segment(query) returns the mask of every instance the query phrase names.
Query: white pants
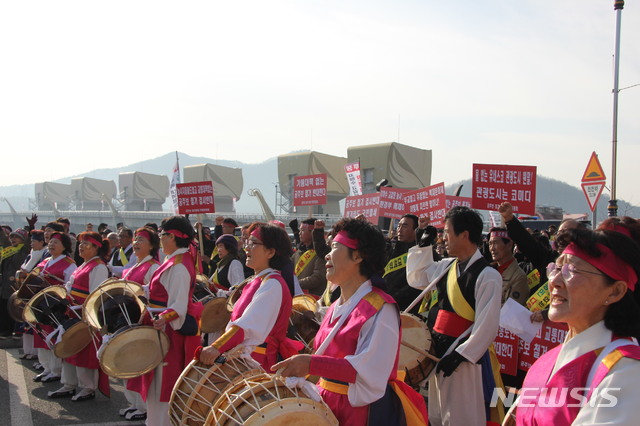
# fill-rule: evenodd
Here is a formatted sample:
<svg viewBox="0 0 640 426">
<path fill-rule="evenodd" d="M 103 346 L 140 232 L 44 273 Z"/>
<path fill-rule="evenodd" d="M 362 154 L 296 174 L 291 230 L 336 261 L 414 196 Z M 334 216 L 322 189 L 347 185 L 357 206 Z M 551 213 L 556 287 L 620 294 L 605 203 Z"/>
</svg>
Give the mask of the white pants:
<svg viewBox="0 0 640 426">
<path fill-rule="evenodd" d="M 61 383 L 70 387 L 90 390 L 95 391 L 98 385 L 98 370 L 78 367 L 63 361 L 62 368 Z"/>
<path fill-rule="evenodd" d="M 147 397 L 147 416 L 146 425 L 151 426 L 171 426 L 169 415 L 169 402 L 160 402 L 163 366 L 161 365 L 155 368 L 153 381 L 151 382 Z"/>
<path fill-rule="evenodd" d="M 37 350 L 34 346 L 34 338 L 32 334 L 24 333 L 22 337 L 22 345 L 24 354 L 29 355 L 35 355 L 37 354 Z"/>
<path fill-rule="evenodd" d="M 62 372 L 62 359 L 58 358 L 51 350 L 42 348 L 37 348 L 38 356 L 38 360 L 44 368 L 43 372 L 48 374 L 52 373 L 57 376 L 61 376 Z"/>
<path fill-rule="evenodd" d="M 429 423 L 433 426 L 457 426 L 461 425 L 468 426 L 476 425 L 481 426 L 486 425 L 486 417 L 484 405 L 484 398 L 482 384 L 481 365 L 468 362 L 462 362 L 450 377 L 444 377 L 442 372 L 433 375 L 429 381 L 428 404 Z"/>
<path fill-rule="evenodd" d="M 124 380 L 124 394 L 130 406 L 141 412 L 146 412 L 147 410 L 146 404 L 139 392 L 132 391 L 126 388 L 128 380 Z"/>
</svg>

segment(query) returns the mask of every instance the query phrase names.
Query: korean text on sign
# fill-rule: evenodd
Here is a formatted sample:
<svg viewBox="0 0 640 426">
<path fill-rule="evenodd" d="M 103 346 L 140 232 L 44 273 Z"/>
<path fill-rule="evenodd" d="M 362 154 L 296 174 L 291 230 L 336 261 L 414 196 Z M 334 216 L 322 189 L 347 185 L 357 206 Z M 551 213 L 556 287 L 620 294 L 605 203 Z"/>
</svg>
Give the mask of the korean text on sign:
<svg viewBox="0 0 640 426">
<path fill-rule="evenodd" d="M 316 175 L 311 175 L 294 177 L 294 181 L 293 196 L 294 206 L 300 206 L 323 205 L 327 203 L 327 174 L 318 174 Z"/>
<path fill-rule="evenodd" d="M 446 201 L 444 183 L 443 182 L 424 188 L 407 192 L 404 199 L 405 205 L 405 211 L 420 217 L 429 217 L 431 226 L 440 227 L 444 226 L 444 220 L 446 213 Z"/>
<path fill-rule="evenodd" d="M 380 199 L 380 193 L 373 193 L 357 196 L 350 196 L 345 199 L 345 203 L 344 216 L 354 218 L 361 214 L 365 216 L 370 223 L 377 224 L 378 222 L 378 215 Z"/>
<path fill-rule="evenodd" d="M 379 215 L 385 217 L 395 219 L 399 219 L 406 213 L 405 209 L 404 196 L 409 190 L 399 188 L 381 187 L 380 190 L 380 206 Z"/>
<path fill-rule="evenodd" d="M 177 184 L 176 188 L 178 203 L 178 214 L 194 214 L 215 213 L 213 185 L 211 181 L 204 181 L 202 182 L 196 182 Z"/>
<path fill-rule="evenodd" d="M 483 164 L 473 164 L 472 191 L 472 207 L 477 209 L 497 211 L 501 203 L 508 202 L 512 204 L 514 213 L 527 214 L 535 214 L 536 172 L 536 166 L 499 165 Z"/>
</svg>

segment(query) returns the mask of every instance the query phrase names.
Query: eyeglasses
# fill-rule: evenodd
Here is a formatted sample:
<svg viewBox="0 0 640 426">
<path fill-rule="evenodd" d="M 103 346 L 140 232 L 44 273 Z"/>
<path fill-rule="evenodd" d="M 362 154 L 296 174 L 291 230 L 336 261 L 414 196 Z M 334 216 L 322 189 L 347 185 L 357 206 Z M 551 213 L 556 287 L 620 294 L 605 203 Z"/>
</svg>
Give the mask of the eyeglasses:
<svg viewBox="0 0 640 426">
<path fill-rule="evenodd" d="M 247 240 L 244 245 L 246 249 L 252 249 L 254 246 L 259 245 L 264 245 L 264 243 L 254 240 Z"/>
<path fill-rule="evenodd" d="M 547 269 L 547 276 L 549 280 L 554 279 L 560 272 L 564 281 L 566 282 L 573 278 L 576 273 L 586 273 L 596 275 L 605 275 L 600 272 L 589 271 L 583 270 L 577 268 L 572 264 L 566 263 L 561 266 L 559 266 L 552 262 L 548 264 Z"/>
</svg>

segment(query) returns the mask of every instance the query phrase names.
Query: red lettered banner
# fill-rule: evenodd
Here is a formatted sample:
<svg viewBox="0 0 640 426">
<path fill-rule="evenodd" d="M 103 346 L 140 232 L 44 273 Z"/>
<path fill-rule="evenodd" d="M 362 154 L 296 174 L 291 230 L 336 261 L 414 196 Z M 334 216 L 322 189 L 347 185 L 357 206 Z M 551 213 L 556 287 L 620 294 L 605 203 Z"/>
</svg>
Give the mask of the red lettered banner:
<svg viewBox="0 0 640 426">
<path fill-rule="evenodd" d="M 361 214 L 365 216 L 370 223 L 377 224 L 378 222 L 378 211 L 380 200 L 380 193 L 372 193 L 358 196 L 350 196 L 345 198 L 345 205 L 344 216 L 354 218 Z"/>
<path fill-rule="evenodd" d="M 536 166 L 473 164 L 472 191 L 472 207 L 478 209 L 496 211 L 502 202 L 508 202 L 512 204 L 514 213 L 535 215 L 536 177 Z"/>
<path fill-rule="evenodd" d="M 469 197 L 452 196 L 446 195 L 446 207 L 447 211 L 456 206 L 463 206 L 471 208 L 472 206 L 472 199 Z"/>
<path fill-rule="evenodd" d="M 318 174 L 316 175 L 311 175 L 294 177 L 294 193 L 293 191 L 294 206 L 323 205 L 327 203 L 327 174 Z"/>
<path fill-rule="evenodd" d="M 409 190 L 399 188 L 381 187 L 380 190 L 380 203 L 379 216 L 395 219 L 400 219 L 406 212 L 404 199 L 405 195 Z"/>
<path fill-rule="evenodd" d="M 178 201 L 178 213 L 182 215 L 191 214 L 215 213 L 213 186 L 212 181 L 204 181 L 202 182 L 196 182 L 176 184 L 177 197 Z"/>
<path fill-rule="evenodd" d="M 443 182 L 424 188 L 407 192 L 404 199 L 406 212 L 419 216 L 429 217 L 430 221 L 430 225 L 437 227 L 444 227 L 444 218 L 447 213 L 444 184 Z"/>
<path fill-rule="evenodd" d="M 494 347 L 498 360 L 501 365 L 501 373 L 514 376 L 517 375 L 518 361 L 519 338 L 508 330 L 500 327 L 494 343 Z"/>
<path fill-rule="evenodd" d="M 567 325 L 563 323 L 558 323 L 546 320 L 538 333 L 529 344 L 520 339 L 519 344 L 518 359 L 519 357 L 518 368 L 521 370 L 527 371 L 538 358 L 546 352 L 559 344 L 564 342 L 568 329 Z"/>
</svg>

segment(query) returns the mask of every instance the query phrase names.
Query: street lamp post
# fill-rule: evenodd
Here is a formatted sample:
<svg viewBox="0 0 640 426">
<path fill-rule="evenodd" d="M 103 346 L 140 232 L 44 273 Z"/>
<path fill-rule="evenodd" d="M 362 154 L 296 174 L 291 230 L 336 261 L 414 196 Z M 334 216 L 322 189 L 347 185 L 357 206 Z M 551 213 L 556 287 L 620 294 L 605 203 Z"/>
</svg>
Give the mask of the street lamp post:
<svg viewBox="0 0 640 426">
<path fill-rule="evenodd" d="M 611 192 L 608 208 L 608 217 L 617 216 L 618 209 L 616 195 L 616 180 L 617 158 L 617 133 L 618 111 L 619 77 L 620 46 L 621 13 L 624 6 L 624 0 L 614 0 L 614 9 L 616 12 L 616 27 L 614 67 L 613 107 L 612 154 Z"/>
</svg>

